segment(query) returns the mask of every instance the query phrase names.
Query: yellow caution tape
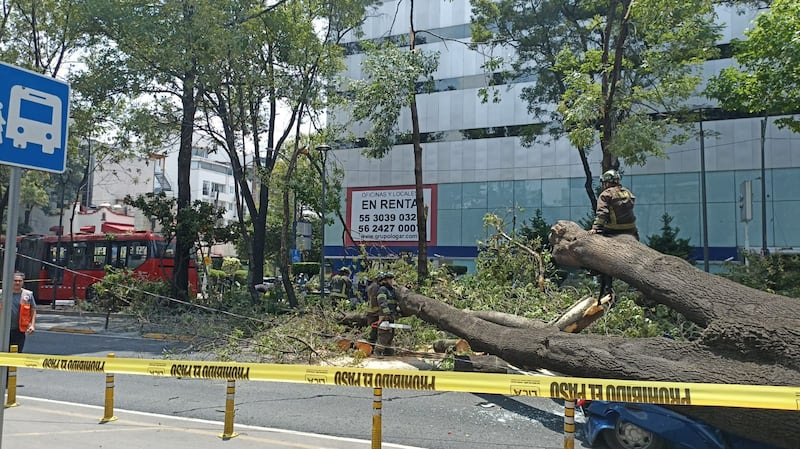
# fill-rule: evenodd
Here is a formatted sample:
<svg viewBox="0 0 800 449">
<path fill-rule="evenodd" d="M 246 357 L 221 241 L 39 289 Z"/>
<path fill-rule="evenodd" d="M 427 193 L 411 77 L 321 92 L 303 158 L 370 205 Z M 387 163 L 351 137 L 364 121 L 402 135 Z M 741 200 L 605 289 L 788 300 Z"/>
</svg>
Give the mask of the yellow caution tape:
<svg viewBox="0 0 800 449">
<path fill-rule="evenodd" d="M 789 410 L 800 411 L 800 387 L 640 381 L 562 377 L 556 376 L 373 369 L 361 368 L 226 362 L 188 361 L 146 359 L 58 356 L 51 355 L 0 353 L 0 365 L 81 372 L 148 375 L 180 378 L 267 381 L 332 385 L 357 387 L 498 394 L 503 395 L 616 401 L 674 405 L 718 406 Z"/>
</svg>

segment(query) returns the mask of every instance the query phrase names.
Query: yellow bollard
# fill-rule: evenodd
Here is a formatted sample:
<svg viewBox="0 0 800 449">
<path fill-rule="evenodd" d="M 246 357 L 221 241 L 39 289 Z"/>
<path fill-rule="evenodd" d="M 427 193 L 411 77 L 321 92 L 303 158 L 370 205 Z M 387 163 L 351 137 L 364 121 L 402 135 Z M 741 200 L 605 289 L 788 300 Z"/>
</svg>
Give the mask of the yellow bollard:
<svg viewBox="0 0 800 449">
<path fill-rule="evenodd" d="M 381 449 L 382 431 L 382 388 L 373 388 L 373 409 L 372 432 L 371 449 Z"/>
<path fill-rule="evenodd" d="M 115 377 L 113 373 L 106 374 L 105 400 L 104 405 L 104 415 L 100 422 L 102 424 L 117 420 L 117 418 L 114 414 L 114 397 Z M 115 353 L 110 353 L 106 356 L 109 358 L 115 358 Z"/>
<path fill-rule="evenodd" d="M 575 415 L 576 400 L 565 400 L 564 419 L 564 449 L 574 449 Z"/>
<path fill-rule="evenodd" d="M 226 404 L 223 433 L 219 437 L 226 440 L 236 437 L 238 434 L 234 432 L 233 428 L 234 424 L 235 389 L 235 379 L 228 379 L 227 383 L 226 398 Z"/>
<path fill-rule="evenodd" d="M 7 366 L 7 399 L 5 404 L 5 408 L 20 406 L 16 401 L 17 385 L 17 366 Z M 10 345 L 10 353 L 18 353 L 18 345 Z"/>
</svg>

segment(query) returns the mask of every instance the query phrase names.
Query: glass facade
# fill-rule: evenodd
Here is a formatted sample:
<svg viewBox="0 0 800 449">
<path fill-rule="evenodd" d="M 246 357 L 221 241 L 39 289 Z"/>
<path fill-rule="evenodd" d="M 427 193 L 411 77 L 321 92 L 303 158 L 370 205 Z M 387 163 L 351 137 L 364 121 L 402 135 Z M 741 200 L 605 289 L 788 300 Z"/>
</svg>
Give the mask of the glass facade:
<svg viewBox="0 0 800 449">
<path fill-rule="evenodd" d="M 474 183 L 439 184 L 438 244 L 448 246 L 474 246 L 477 240 L 485 238 L 485 231 L 481 228 L 484 214 L 496 213 L 510 223 L 513 219 L 518 226 L 533 217 L 536 209 L 542 210 L 544 219 L 551 224 L 558 220 L 586 221 L 593 213 L 584 186 L 584 178 L 552 179 Z M 706 204 L 709 247 L 718 248 L 721 255 L 742 247 L 749 238 L 750 248 L 760 248 L 762 242 L 760 180 L 756 180 L 759 171 L 706 173 L 707 200 Z M 649 236 L 660 234 L 665 213 L 672 217 L 671 225 L 680 229 L 679 238 L 688 238 L 694 247 L 703 247 L 700 173 L 625 176 L 622 182 L 636 194 L 636 214 L 641 237 L 645 243 Z M 800 168 L 767 170 L 768 187 L 766 208 L 768 244 L 770 248 L 800 248 L 800 233 L 791 231 L 800 220 Z M 753 220 L 747 225 L 748 233 L 746 237 L 739 209 L 740 181 L 753 180 Z"/>
</svg>

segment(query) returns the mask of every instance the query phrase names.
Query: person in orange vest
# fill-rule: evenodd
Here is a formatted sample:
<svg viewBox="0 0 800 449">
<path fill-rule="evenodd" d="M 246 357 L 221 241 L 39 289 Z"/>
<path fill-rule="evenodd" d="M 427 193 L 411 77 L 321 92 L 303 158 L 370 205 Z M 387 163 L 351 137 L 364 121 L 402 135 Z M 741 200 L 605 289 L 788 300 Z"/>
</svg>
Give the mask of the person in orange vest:
<svg viewBox="0 0 800 449">
<path fill-rule="evenodd" d="M 11 324 L 9 344 L 18 346 L 18 352 L 22 352 L 27 335 L 32 334 L 35 330 L 36 308 L 36 302 L 32 291 L 23 288 L 24 281 L 25 277 L 23 273 L 15 272 L 13 280 L 11 319 Z"/>
</svg>

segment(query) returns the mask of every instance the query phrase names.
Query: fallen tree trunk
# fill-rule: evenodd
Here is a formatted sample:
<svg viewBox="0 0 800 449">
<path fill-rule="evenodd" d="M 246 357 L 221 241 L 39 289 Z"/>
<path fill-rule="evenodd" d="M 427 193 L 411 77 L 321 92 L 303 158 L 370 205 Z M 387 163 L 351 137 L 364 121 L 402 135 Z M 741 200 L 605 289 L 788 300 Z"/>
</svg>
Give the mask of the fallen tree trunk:
<svg viewBox="0 0 800 449">
<path fill-rule="evenodd" d="M 473 349 L 495 355 L 516 366 L 527 369 L 543 368 L 578 377 L 704 383 L 800 386 L 800 300 L 755 290 L 698 270 L 683 260 L 661 254 L 627 236 L 608 237 L 588 234 L 575 223 L 562 221 L 553 226 L 550 239 L 555 260 L 562 265 L 588 268 L 621 279 L 644 294 L 647 298 L 681 312 L 686 318 L 705 329 L 699 341 L 677 341 L 666 338 L 627 339 L 620 337 L 566 333 L 554 325 L 539 328 L 533 327 L 504 326 L 398 287 L 400 304 L 405 314 L 413 314 L 468 341 Z M 781 411 L 710 407 L 678 407 L 679 412 L 699 418 L 729 432 L 789 449 L 800 449 L 800 413 Z"/>
</svg>

